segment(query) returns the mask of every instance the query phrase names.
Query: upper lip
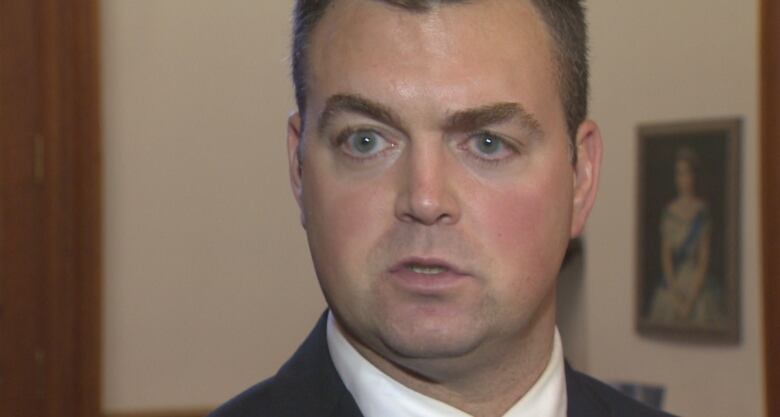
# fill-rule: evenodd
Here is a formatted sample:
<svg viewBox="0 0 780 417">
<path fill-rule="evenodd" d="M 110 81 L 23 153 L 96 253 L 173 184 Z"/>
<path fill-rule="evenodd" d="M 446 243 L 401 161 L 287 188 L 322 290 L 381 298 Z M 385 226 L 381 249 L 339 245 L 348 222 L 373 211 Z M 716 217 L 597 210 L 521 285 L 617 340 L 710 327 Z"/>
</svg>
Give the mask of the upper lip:
<svg viewBox="0 0 780 417">
<path fill-rule="evenodd" d="M 451 263 L 439 258 L 429 257 L 407 257 L 397 263 L 390 268 L 390 272 L 394 273 L 410 267 L 411 266 L 416 266 L 432 268 L 435 267 L 443 268 L 454 273 L 461 275 L 467 275 L 464 271 Z"/>
</svg>

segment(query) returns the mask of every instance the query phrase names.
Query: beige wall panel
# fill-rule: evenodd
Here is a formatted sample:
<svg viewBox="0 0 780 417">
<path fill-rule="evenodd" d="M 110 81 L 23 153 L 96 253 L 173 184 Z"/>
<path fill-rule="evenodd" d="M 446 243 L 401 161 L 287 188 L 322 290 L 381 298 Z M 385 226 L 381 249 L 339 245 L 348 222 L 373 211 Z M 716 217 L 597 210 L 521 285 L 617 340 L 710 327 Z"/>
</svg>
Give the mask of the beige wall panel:
<svg viewBox="0 0 780 417">
<path fill-rule="evenodd" d="M 668 388 L 667 409 L 684 416 L 730 417 L 735 416 L 762 416 L 763 409 L 759 282 L 757 145 L 758 141 L 758 78 L 757 1 L 704 0 L 622 1 L 592 0 L 588 2 L 592 37 L 593 88 L 592 116 L 600 122 L 606 143 L 602 187 L 587 233 L 586 284 L 589 370 L 603 379 L 630 380 L 661 383 Z M 640 337 L 634 331 L 636 172 L 636 125 L 644 122 L 707 118 L 735 115 L 744 117 L 742 200 L 742 307 L 743 339 L 739 346 L 715 347 L 655 341 Z"/>
<path fill-rule="evenodd" d="M 323 308 L 287 179 L 285 138 L 287 113 L 293 108 L 287 72 L 289 2 L 245 0 L 105 0 L 102 6 L 103 34 L 105 169 L 105 335 L 104 408 L 109 411 L 188 408 L 215 405 L 277 369 L 308 331 Z"/>
</svg>

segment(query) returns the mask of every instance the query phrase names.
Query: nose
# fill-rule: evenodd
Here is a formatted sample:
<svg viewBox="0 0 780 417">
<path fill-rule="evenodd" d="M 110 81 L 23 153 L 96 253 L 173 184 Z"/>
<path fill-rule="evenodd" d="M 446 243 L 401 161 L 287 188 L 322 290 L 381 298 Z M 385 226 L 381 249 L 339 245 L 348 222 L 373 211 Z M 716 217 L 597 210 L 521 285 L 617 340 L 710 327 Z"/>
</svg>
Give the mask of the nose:
<svg viewBox="0 0 780 417">
<path fill-rule="evenodd" d="M 417 144 L 411 148 L 399 177 L 400 185 L 395 204 L 395 214 L 399 220 L 409 223 L 417 223 L 430 226 L 438 224 L 444 225 L 457 223 L 461 214 L 460 203 L 455 192 L 454 169 L 443 146 L 431 144 Z"/>
</svg>

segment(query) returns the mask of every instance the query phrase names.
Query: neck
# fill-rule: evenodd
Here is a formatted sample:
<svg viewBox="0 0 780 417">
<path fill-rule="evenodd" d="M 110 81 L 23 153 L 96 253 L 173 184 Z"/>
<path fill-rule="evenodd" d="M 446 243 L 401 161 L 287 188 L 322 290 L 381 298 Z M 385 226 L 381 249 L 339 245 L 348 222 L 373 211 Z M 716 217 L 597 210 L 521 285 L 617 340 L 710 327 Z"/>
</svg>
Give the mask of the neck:
<svg viewBox="0 0 780 417">
<path fill-rule="evenodd" d="M 474 416 L 501 416 L 526 394 L 542 374 L 550 361 L 554 338 L 554 311 L 540 313 L 524 334 L 484 346 L 462 357 L 429 359 L 386 358 L 342 332 L 361 355 L 379 369 L 402 384 L 415 391 L 448 404 Z"/>
</svg>

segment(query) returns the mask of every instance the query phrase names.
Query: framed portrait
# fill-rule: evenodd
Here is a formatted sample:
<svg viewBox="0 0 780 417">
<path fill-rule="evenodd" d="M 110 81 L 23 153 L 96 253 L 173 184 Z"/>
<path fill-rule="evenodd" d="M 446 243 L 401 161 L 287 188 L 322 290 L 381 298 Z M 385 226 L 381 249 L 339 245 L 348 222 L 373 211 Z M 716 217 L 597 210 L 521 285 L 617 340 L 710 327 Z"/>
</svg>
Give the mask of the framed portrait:
<svg viewBox="0 0 780 417">
<path fill-rule="evenodd" d="M 648 336 L 718 343 L 738 343 L 740 334 L 739 303 L 739 257 L 740 157 L 742 121 L 738 118 L 703 121 L 647 124 L 638 128 L 637 288 L 636 323 L 639 333 Z"/>
</svg>

